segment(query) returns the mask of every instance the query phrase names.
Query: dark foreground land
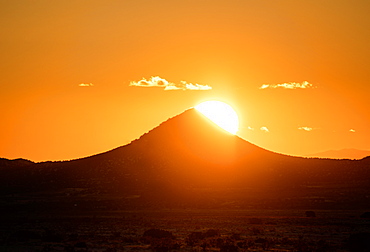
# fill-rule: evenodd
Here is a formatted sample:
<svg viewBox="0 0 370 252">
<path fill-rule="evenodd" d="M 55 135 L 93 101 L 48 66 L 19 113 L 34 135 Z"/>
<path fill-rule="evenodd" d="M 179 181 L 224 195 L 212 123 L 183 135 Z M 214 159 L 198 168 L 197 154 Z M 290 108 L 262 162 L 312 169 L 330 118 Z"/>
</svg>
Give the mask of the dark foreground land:
<svg viewBox="0 0 370 252">
<path fill-rule="evenodd" d="M 370 232 L 370 219 L 360 218 L 362 210 L 333 211 L 323 210 L 315 211 L 316 217 L 306 217 L 305 210 L 162 210 L 131 211 L 99 212 L 86 214 L 79 212 L 69 212 L 54 214 L 43 213 L 28 215 L 26 213 L 10 214 L 1 217 L 0 236 L 0 251 L 100 251 L 104 252 L 113 251 L 222 251 L 226 252 L 243 251 L 369 251 L 370 238 L 368 232 Z"/>
</svg>

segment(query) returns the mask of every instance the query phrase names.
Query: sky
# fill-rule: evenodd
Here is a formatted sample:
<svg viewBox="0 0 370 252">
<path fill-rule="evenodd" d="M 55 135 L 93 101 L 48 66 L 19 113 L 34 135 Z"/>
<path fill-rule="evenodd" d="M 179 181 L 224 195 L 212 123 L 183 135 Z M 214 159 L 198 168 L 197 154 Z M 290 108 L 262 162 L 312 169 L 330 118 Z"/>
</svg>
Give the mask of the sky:
<svg viewBox="0 0 370 252">
<path fill-rule="evenodd" d="M 370 2 L 366 0 L 343 1 L 295 0 L 183 0 L 123 0 L 78 0 L 74 1 L 54 0 L 0 0 L 0 47 L 2 58 L 0 65 L 0 158 L 25 158 L 33 161 L 68 160 L 93 155 L 127 144 L 166 120 L 206 100 L 218 100 L 230 104 L 239 115 L 240 123 L 239 136 L 261 147 L 277 152 L 292 155 L 304 155 L 328 150 L 350 148 L 370 150 L 370 46 Z"/>
</svg>

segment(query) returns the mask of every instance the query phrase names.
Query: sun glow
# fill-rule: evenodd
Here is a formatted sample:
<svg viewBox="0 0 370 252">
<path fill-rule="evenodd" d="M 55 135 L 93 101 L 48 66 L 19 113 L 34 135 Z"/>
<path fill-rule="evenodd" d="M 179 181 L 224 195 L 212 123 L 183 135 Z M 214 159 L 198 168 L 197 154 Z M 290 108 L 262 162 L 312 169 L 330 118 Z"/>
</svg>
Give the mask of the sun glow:
<svg viewBox="0 0 370 252">
<path fill-rule="evenodd" d="M 202 114 L 208 118 L 213 122 L 223 129 L 234 135 L 238 132 L 239 126 L 239 121 L 238 116 L 234 109 L 229 105 L 223 102 L 217 101 L 207 101 L 199 104 L 195 106 L 195 109 L 202 113 Z"/>
</svg>

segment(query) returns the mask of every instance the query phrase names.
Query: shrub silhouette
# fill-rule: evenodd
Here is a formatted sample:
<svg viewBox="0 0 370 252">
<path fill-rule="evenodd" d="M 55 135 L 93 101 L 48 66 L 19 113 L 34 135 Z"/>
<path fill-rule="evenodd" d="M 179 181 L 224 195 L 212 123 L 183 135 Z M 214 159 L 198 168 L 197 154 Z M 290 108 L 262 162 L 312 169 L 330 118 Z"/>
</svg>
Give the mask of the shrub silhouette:
<svg viewBox="0 0 370 252">
<path fill-rule="evenodd" d="M 316 213 L 313 211 L 306 211 L 305 213 L 306 217 L 316 217 Z"/>
<path fill-rule="evenodd" d="M 180 245 L 173 239 L 175 239 L 174 235 L 170 232 L 165 230 L 159 229 L 149 229 L 144 232 L 143 236 L 144 242 L 149 243 L 150 245 L 151 250 L 157 252 L 164 252 L 172 250 L 176 250 L 180 248 Z"/>
<path fill-rule="evenodd" d="M 10 240 L 15 241 L 26 242 L 30 240 L 31 239 L 41 239 L 41 236 L 37 233 L 32 231 L 26 230 L 19 230 L 10 235 Z"/>
<path fill-rule="evenodd" d="M 370 212 L 363 212 L 365 213 L 361 214 L 360 218 L 370 218 Z"/>
<path fill-rule="evenodd" d="M 214 229 L 208 229 L 207 231 L 203 232 L 198 232 L 200 231 L 195 232 L 191 232 L 188 236 L 186 240 L 186 243 L 190 246 L 194 246 L 195 244 L 200 242 L 200 241 L 205 239 L 219 236 L 219 231 Z"/>
<path fill-rule="evenodd" d="M 263 224 L 263 221 L 261 219 L 257 218 L 250 218 L 249 221 L 249 223 L 255 225 L 259 225 Z"/>
<path fill-rule="evenodd" d="M 226 244 L 220 247 L 220 252 L 238 252 L 238 247 L 233 244 Z"/>
<path fill-rule="evenodd" d="M 186 240 L 186 243 L 190 246 L 194 246 L 196 242 L 197 243 L 203 239 L 204 239 L 204 234 L 201 232 L 191 232 L 188 236 Z"/>
<path fill-rule="evenodd" d="M 219 236 L 219 231 L 214 229 L 208 229 L 204 234 L 204 238 L 214 237 Z"/>
<path fill-rule="evenodd" d="M 357 233 L 350 235 L 348 242 L 348 245 L 349 251 L 354 252 L 366 252 L 370 251 L 370 233 L 366 232 L 360 232 L 362 233 Z"/>
<path fill-rule="evenodd" d="M 150 247 L 152 251 L 157 252 L 165 252 L 173 250 L 177 250 L 176 251 L 180 249 L 180 244 L 175 241 L 175 240 L 167 238 L 163 238 L 161 239 L 153 239 L 151 242 Z"/>
<path fill-rule="evenodd" d="M 144 238 L 152 238 L 161 239 L 165 238 L 170 239 L 174 239 L 174 237 L 172 233 L 168 231 L 160 229 L 150 229 L 146 231 L 145 231 L 143 235 Z"/>
</svg>

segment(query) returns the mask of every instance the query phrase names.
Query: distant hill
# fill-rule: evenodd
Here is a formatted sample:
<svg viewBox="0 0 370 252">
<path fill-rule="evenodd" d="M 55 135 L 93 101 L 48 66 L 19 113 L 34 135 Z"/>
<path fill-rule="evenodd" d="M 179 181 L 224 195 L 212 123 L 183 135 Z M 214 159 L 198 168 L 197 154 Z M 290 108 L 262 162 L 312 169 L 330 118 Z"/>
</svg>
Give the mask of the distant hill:
<svg viewBox="0 0 370 252">
<path fill-rule="evenodd" d="M 306 155 L 308 157 L 331 158 L 334 159 L 361 159 L 365 157 L 370 156 L 370 151 L 368 150 L 362 150 L 354 149 L 348 148 L 350 149 L 332 150 L 330 150 L 322 152 Z"/>
<path fill-rule="evenodd" d="M 0 168 L 3 167 L 21 167 L 31 165 L 35 163 L 32 161 L 20 158 L 16 159 L 12 159 L 0 158 Z"/>
<path fill-rule="evenodd" d="M 248 142 L 237 136 L 226 133 L 201 115 L 193 108 L 168 120 L 129 144 L 98 155 L 70 161 L 37 163 L 21 167 L 0 166 L 0 196 L 3 200 L 6 211 L 24 209 L 39 211 L 65 211 L 73 209 L 88 211 L 148 208 L 189 208 L 318 208 L 333 209 L 366 208 L 370 203 L 370 199 L 365 196 L 370 194 L 370 158 L 359 160 L 337 160 L 294 157 L 271 152 Z"/>
</svg>

